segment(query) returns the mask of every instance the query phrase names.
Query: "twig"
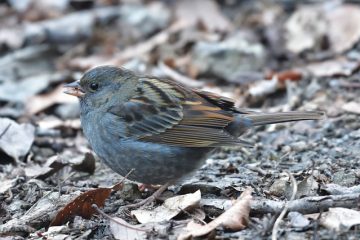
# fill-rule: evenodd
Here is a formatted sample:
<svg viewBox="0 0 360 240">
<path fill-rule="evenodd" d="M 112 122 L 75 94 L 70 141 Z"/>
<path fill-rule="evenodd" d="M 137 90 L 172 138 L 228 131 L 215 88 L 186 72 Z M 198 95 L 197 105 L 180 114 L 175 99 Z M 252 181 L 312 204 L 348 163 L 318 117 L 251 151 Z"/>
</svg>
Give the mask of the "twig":
<svg viewBox="0 0 360 240">
<path fill-rule="evenodd" d="M 263 176 L 267 175 L 268 172 L 264 170 L 259 167 L 255 166 L 251 164 L 247 164 L 244 166 L 248 169 L 258 173 Z"/>
<path fill-rule="evenodd" d="M 204 86 L 204 83 L 199 81 L 197 81 L 181 74 L 177 72 L 165 64 L 164 62 L 160 61 L 158 64 L 158 66 L 164 74 L 185 85 L 192 87 L 200 87 Z"/>
<path fill-rule="evenodd" d="M 354 82 L 343 82 L 343 81 L 339 83 L 340 88 L 341 87 L 348 88 L 360 88 L 360 83 Z"/>
<path fill-rule="evenodd" d="M 351 194 L 322 196 L 306 197 L 287 202 L 289 211 L 295 211 L 304 214 L 318 213 L 322 210 L 326 211 L 328 209 L 334 207 L 354 208 L 357 207 L 360 201 L 360 193 L 353 193 Z M 280 212 L 284 208 L 286 203 L 284 202 L 269 200 L 253 200 L 251 203 L 251 212 L 253 215 L 270 213 L 274 214 Z"/>
<path fill-rule="evenodd" d="M 360 193 L 360 185 L 357 185 L 350 187 L 341 186 L 337 184 L 324 184 L 326 185 L 322 187 L 321 190 L 327 192 L 328 194 L 335 195 L 340 195 L 349 194 Z"/>
<path fill-rule="evenodd" d="M 96 204 L 92 204 L 92 208 L 94 208 L 96 212 L 103 216 L 104 217 L 120 225 L 133 230 L 146 232 L 149 230 L 137 228 L 131 225 L 123 223 L 114 218 L 113 218 L 101 210 L 99 208 Z"/>
<path fill-rule="evenodd" d="M 58 185 L 59 199 L 61 196 L 61 194 L 63 183 L 65 183 L 65 181 L 66 181 L 76 174 L 76 172 L 74 172 L 70 173 L 67 177 L 66 175 L 66 178 L 61 181 L 59 181 Z"/>
<path fill-rule="evenodd" d="M 289 202 L 286 202 L 284 207 L 280 214 L 276 220 L 272 231 L 272 240 L 276 240 L 277 238 L 277 234 L 280 223 L 284 217 L 288 210 L 289 206 Z M 295 199 L 297 191 L 297 184 L 295 179 L 293 176 L 290 172 L 286 171 L 292 183 L 293 188 L 292 195 L 290 199 L 290 201 L 296 200 Z"/>
<path fill-rule="evenodd" d="M 134 168 L 130 170 L 122 179 L 119 183 L 115 184 L 112 188 L 113 191 L 117 191 L 121 189 L 122 187 L 123 182 L 127 179 L 129 175 L 133 173 L 135 170 Z"/>
<path fill-rule="evenodd" d="M 10 127 L 11 125 L 11 124 L 10 122 L 0 135 L 0 139 L 4 136 Z"/>
</svg>

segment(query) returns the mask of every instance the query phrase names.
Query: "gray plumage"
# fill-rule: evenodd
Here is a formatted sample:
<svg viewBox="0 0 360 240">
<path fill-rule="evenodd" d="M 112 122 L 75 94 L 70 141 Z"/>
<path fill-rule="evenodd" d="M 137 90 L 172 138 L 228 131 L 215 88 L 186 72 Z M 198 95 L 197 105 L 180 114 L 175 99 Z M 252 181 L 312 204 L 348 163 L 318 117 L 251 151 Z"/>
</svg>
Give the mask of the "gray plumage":
<svg viewBox="0 0 360 240">
<path fill-rule="evenodd" d="M 103 66 L 88 71 L 77 84 L 70 86 L 76 89 L 76 93 L 69 93 L 80 97 L 81 113 L 80 117 L 84 133 L 94 151 L 111 169 L 124 176 L 132 169 L 136 169 L 128 178 L 138 182 L 150 184 L 156 184 L 173 183 L 185 177 L 200 167 L 216 147 L 240 145 L 249 146 L 249 143 L 239 138 L 246 130 L 254 126 L 292 121 L 320 119 L 325 115 L 321 112 L 312 111 L 308 112 L 258 113 L 235 108 L 232 100 L 210 93 L 188 88 L 170 80 L 161 80 L 156 78 L 138 76 L 130 71 L 121 68 L 109 66 Z"/>
</svg>

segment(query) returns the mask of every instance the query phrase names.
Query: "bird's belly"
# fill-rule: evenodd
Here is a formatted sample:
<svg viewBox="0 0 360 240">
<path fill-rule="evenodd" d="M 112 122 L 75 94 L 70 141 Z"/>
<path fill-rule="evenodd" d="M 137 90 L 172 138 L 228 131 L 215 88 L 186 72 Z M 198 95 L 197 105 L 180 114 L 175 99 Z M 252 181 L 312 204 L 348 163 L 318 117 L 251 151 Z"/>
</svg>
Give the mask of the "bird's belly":
<svg viewBox="0 0 360 240">
<path fill-rule="evenodd" d="M 95 112 L 81 115 L 81 120 L 84 133 L 95 153 L 114 171 L 124 176 L 132 169 L 135 171 L 128 177 L 131 180 L 148 184 L 163 184 L 169 182 L 174 182 L 193 172 L 202 165 L 213 148 L 195 148 L 175 147 L 154 143 L 144 142 L 136 140 L 126 139 L 121 138 L 125 130 L 123 125 L 119 124 L 119 119 L 110 114 L 103 114 Z"/>
<path fill-rule="evenodd" d="M 96 151 L 102 160 L 113 170 L 123 176 L 127 174 L 132 168 L 134 171 L 129 177 L 130 180 L 148 184 L 163 184 L 169 182 L 174 182 L 190 174 L 200 167 L 204 162 L 208 154 L 212 150 L 209 148 L 190 148 L 174 147 L 153 143 L 130 140 L 120 141 L 117 144 L 107 145 L 107 148 L 100 151 Z"/>
</svg>

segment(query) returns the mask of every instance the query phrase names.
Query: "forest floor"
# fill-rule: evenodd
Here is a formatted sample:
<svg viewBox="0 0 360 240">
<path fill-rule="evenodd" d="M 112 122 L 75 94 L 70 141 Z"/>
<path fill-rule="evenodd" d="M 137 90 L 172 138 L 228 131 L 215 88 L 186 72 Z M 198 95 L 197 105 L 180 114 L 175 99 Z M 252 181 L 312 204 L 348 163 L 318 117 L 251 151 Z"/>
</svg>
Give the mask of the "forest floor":
<svg viewBox="0 0 360 240">
<path fill-rule="evenodd" d="M 335 1 L 321 1 L 317 4 L 300 4 L 296 1 L 171 1 L 62 0 L 54 1 L 35 1 L 0 1 L 0 239 L 190 239 L 197 236 L 207 239 L 271 239 L 272 235 L 280 239 L 360 239 L 360 120 L 360 5 Z M 121 185 L 122 178 L 107 167 L 94 155 L 82 133 L 77 99 L 63 93 L 63 84 L 79 79 L 85 70 L 102 64 L 111 64 L 125 67 L 144 74 L 173 79 L 189 86 L 220 94 L 234 99 L 238 107 L 270 112 L 296 110 L 325 110 L 327 117 L 322 120 L 280 124 L 251 129 L 243 138 L 255 144 L 253 148 L 236 147 L 220 149 L 209 158 L 204 166 L 185 181 L 169 188 L 154 205 L 132 212 L 118 210 L 123 206 L 150 195 L 153 190 L 140 191 L 137 184 L 126 180 Z M 91 204 L 97 204 L 100 210 L 96 210 Z"/>
</svg>

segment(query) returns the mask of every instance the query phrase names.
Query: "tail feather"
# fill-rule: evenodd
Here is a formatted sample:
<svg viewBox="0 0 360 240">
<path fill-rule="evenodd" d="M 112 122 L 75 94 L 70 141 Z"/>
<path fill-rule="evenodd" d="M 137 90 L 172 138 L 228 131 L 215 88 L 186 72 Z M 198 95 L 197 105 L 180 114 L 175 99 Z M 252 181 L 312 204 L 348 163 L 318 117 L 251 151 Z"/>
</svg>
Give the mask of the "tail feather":
<svg viewBox="0 0 360 240">
<path fill-rule="evenodd" d="M 253 126 L 257 126 L 262 125 L 278 123 L 295 121 L 308 120 L 317 120 L 324 119 L 325 117 L 325 113 L 320 111 L 306 111 L 302 112 L 298 111 L 294 111 L 292 112 L 288 112 L 266 113 L 250 113 L 246 115 L 246 118 L 250 119 Z"/>
</svg>

